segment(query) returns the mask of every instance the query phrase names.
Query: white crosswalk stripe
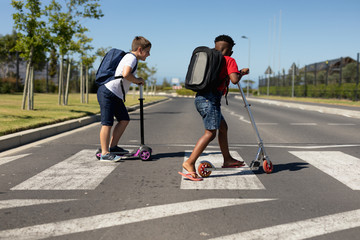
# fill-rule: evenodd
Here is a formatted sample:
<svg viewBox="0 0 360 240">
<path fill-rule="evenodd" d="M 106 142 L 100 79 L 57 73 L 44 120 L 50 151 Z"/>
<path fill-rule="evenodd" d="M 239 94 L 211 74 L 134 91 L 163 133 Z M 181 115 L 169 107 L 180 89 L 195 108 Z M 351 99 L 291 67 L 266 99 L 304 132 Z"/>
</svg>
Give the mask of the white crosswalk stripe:
<svg viewBox="0 0 360 240">
<path fill-rule="evenodd" d="M 290 153 L 307 162 L 341 182 L 347 186 L 354 190 L 360 190 L 360 159 L 344 153 L 340 151 L 290 151 Z"/>
<path fill-rule="evenodd" d="M 98 215 L 44 224 L 20 228 L 1 231 L 0 232 L 1 239 L 40 239 L 88 231 L 133 223 L 179 215 L 184 214 L 190 214 L 195 212 L 214 209 L 245 204 L 250 204 L 259 202 L 263 202 L 275 200 L 276 199 L 230 199 L 222 198 L 220 199 L 206 199 L 175 203 L 141 208 L 137 209 L 114 212 Z"/>
<path fill-rule="evenodd" d="M 88 190 L 95 189 L 119 164 L 117 163 L 105 163 L 96 160 L 94 150 L 85 149 L 65 160 L 49 168 L 20 184 L 12 188 L 11 190 Z"/>
<path fill-rule="evenodd" d="M 181 189 L 238 189 L 261 190 L 266 189 L 257 177 L 252 171 L 224 171 L 214 171 L 210 176 L 206 178 L 202 181 L 196 182 L 187 180 L 182 177 L 181 184 Z M 222 154 L 218 151 L 205 151 L 199 158 L 196 163 L 196 169 L 197 169 L 201 161 L 208 161 L 212 163 L 215 167 L 221 167 L 223 162 Z M 235 151 L 230 151 L 231 154 L 235 159 L 242 160 L 241 156 Z M 186 151 L 185 153 L 184 162 L 188 159 L 192 151 Z M 183 172 L 186 173 L 185 169 Z"/>
<path fill-rule="evenodd" d="M 23 155 L 19 155 L 8 157 L 3 157 L 1 158 L 0 165 L 2 165 L 18 159 L 25 157 L 31 154 L 21 154 Z"/>
<path fill-rule="evenodd" d="M 297 240 L 306 239 L 327 234 L 349 229 L 353 228 L 360 227 L 360 209 L 357 210 L 341 213 L 300 221 L 259 229 L 249 231 L 221 237 L 217 238 L 209 239 L 212 240 L 235 240 L 239 239 L 254 240 Z"/>
<path fill-rule="evenodd" d="M 11 199 L 9 200 L 1 200 L 0 203 L 0 210 L 3 209 L 4 209 L 29 206 L 47 204 L 62 202 L 73 201 L 77 200 L 75 199 Z"/>
</svg>

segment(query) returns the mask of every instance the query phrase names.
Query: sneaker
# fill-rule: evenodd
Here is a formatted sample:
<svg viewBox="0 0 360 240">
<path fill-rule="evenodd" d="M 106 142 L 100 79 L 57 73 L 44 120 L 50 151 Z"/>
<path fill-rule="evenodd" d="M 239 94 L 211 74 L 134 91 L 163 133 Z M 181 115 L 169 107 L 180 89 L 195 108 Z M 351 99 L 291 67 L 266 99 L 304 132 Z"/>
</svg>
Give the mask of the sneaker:
<svg viewBox="0 0 360 240">
<path fill-rule="evenodd" d="M 122 148 L 118 146 L 113 146 L 115 147 L 110 147 L 110 153 L 123 153 L 121 154 L 129 153 L 129 151 Z"/>
<path fill-rule="evenodd" d="M 121 157 L 113 154 L 108 153 L 104 155 L 102 155 L 101 154 L 100 161 L 107 162 L 117 162 L 121 161 Z"/>
</svg>

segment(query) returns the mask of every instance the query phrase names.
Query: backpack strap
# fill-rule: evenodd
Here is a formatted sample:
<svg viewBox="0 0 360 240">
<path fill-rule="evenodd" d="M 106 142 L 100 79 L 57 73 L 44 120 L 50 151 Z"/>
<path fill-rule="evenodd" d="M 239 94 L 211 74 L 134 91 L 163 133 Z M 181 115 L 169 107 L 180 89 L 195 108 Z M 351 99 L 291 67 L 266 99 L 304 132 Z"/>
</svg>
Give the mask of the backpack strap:
<svg viewBox="0 0 360 240">
<path fill-rule="evenodd" d="M 123 101 L 126 102 L 126 97 L 124 96 L 126 96 L 123 83 L 122 78 L 120 82 L 123 95 Z"/>
<path fill-rule="evenodd" d="M 121 84 L 121 88 L 123 95 L 123 99 L 124 103 L 126 101 L 124 85 L 123 84 L 123 76 L 121 75 L 117 76 L 115 76 L 115 79 L 121 79 L 120 84 Z M 138 61 L 136 58 L 136 63 L 134 67 L 131 72 L 132 73 L 134 73 L 136 70 L 138 65 Z M 131 54 L 135 56 L 136 57 L 133 53 L 130 52 L 126 54 Z"/>
</svg>

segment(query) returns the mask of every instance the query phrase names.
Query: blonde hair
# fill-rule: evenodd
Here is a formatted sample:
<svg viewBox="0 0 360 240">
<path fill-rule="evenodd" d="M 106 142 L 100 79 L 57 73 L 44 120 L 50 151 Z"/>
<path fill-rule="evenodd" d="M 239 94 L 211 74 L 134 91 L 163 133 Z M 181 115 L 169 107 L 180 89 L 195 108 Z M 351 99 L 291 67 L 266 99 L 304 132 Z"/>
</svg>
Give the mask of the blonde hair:
<svg viewBox="0 0 360 240">
<path fill-rule="evenodd" d="M 136 36 L 133 41 L 132 44 L 132 51 L 138 51 L 136 50 L 140 47 L 143 49 L 150 47 L 151 47 L 151 42 L 144 37 L 140 36 Z"/>
</svg>

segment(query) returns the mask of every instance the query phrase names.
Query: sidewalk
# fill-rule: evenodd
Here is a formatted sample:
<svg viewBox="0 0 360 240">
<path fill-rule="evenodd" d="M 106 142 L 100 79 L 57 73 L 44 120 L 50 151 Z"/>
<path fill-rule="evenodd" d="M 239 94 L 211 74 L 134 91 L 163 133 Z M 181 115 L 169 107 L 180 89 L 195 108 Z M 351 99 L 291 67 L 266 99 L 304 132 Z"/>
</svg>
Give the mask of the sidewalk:
<svg viewBox="0 0 360 240">
<path fill-rule="evenodd" d="M 100 115 L 91 115 L 93 116 L 88 116 L 77 119 L 70 120 L 63 122 L 50 125 L 33 129 L 31 129 L 15 133 L 3 136 L 0 137 L 0 152 L 2 152 L 14 148 L 36 141 L 55 135 L 61 133 L 68 131 L 100 121 Z M 132 112 L 140 108 L 139 104 L 127 108 L 128 112 Z M 148 106 L 167 100 L 167 98 L 161 100 L 148 103 L 144 103 L 144 107 Z"/>
<path fill-rule="evenodd" d="M 350 109 L 351 108 L 347 107 L 348 109 L 341 108 L 340 106 L 332 106 L 324 105 L 313 103 L 300 103 L 281 101 L 265 99 L 255 98 L 249 97 L 248 100 L 249 101 L 265 103 L 271 105 L 281 106 L 284 107 L 293 108 L 310 111 L 314 111 L 322 113 L 330 114 L 339 115 L 347 117 L 360 119 L 360 109 L 355 107 Z M 234 98 L 241 98 L 242 100 L 241 96 L 237 96 Z"/>
</svg>

